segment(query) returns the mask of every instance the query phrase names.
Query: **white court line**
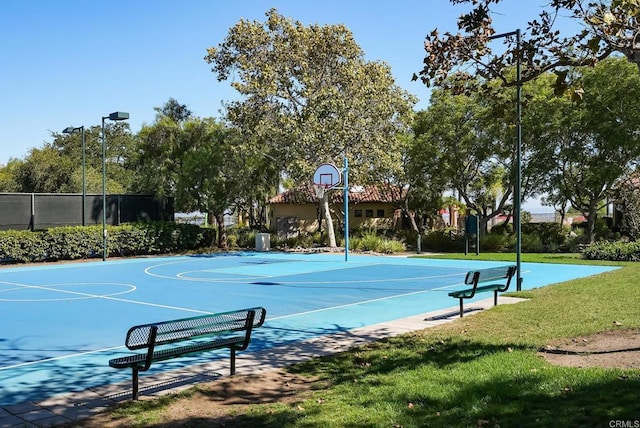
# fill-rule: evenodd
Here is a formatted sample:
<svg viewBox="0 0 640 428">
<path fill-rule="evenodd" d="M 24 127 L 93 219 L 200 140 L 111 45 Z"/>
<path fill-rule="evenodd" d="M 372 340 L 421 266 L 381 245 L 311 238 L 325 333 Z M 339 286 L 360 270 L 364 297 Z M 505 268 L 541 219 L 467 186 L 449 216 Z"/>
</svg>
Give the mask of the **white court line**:
<svg viewBox="0 0 640 428">
<path fill-rule="evenodd" d="M 185 274 L 195 272 L 206 272 L 213 273 L 220 272 L 225 274 L 229 274 L 230 267 L 224 267 L 209 269 L 205 269 L 181 272 L 172 276 L 152 273 L 151 270 L 157 268 L 180 263 L 179 261 L 174 262 L 159 264 L 147 267 L 144 271 L 145 274 L 153 277 L 172 280 L 181 280 L 199 282 L 222 283 L 245 283 L 247 279 L 235 279 L 223 278 L 219 279 L 213 278 L 200 278 L 184 277 Z M 348 266 L 331 269 L 312 269 L 281 276 L 283 277 L 310 273 L 335 271 L 351 269 L 357 267 L 379 266 L 384 264 L 374 263 L 376 264 L 359 263 Z M 257 279 L 264 278 L 272 278 L 275 276 L 250 274 L 234 273 L 230 275 L 243 275 L 250 279 L 252 277 Z M 293 260 L 290 262 L 281 262 L 284 263 L 313 263 L 307 261 Z M 333 262 L 322 261 L 321 263 L 331 263 Z M 256 266 L 251 264 L 251 267 Z M 310 283 L 308 282 L 300 282 L 303 283 Z"/>
<path fill-rule="evenodd" d="M 258 280 L 272 278 L 284 278 L 297 275 L 320 272 L 332 272 L 362 267 L 383 266 L 390 266 L 387 264 L 378 263 L 353 265 L 332 269 L 316 270 L 312 270 L 301 272 L 297 272 L 285 275 L 267 275 L 245 274 L 235 274 L 238 275 L 244 275 L 247 277 L 234 279 L 226 278 L 208 278 L 188 277 L 184 275 L 199 272 L 208 272 L 215 273 L 216 269 L 208 269 L 188 271 L 178 273 L 173 276 L 152 273 L 150 270 L 155 268 L 178 263 L 178 262 L 150 266 L 144 270 L 145 274 L 158 278 L 173 280 L 177 280 L 214 283 L 231 283 L 238 284 L 247 283 L 247 280 L 252 279 Z M 309 284 L 351 284 L 374 283 L 400 282 L 426 280 L 437 278 L 444 278 L 462 275 L 462 271 L 454 274 L 416 277 L 379 279 L 324 281 L 294 281 L 278 280 L 277 282 L 284 285 Z M 424 268 L 423 266 L 411 266 L 413 267 Z M 227 270 L 230 268 L 219 268 Z"/>
<path fill-rule="evenodd" d="M 41 360 L 26 362 L 8 366 L 0 367 L 0 371 L 22 367 L 29 366 L 41 363 L 55 361 L 75 357 L 97 353 L 118 349 L 126 347 L 123 345 L 119 345 L 121 346 L 107 348 L 96 350 L 89 351 L 66 355 L 62 356 L 49 358 Z"/>
<path fill-rule="evenodd" d="M 68 283 L 50 284 L 47 286 L 32 286 L 28 285 L 11 283 L 10 285 L 18 285 L 17 287 L 8 289 L 0 290 L 1 293 L 19 290 L 34 289 L 57 292 L 64 294 L 71 294 L 80 297 L 50 298 L 32 299 L 9 298 L 0 298 L 0 301 L 11 302 L 50 302 L 68 300 L 68 301 L 94 298 L 98 296 L 102 298 L 115 296 L 129 293 L 135 291 L 136 287 L 132 284 L 116 283 L 91 283 L 84 282 L 80 283 Z M 93 295 L 86 293 L 76 292 L 69 290 L 54 288 L 50 288 L 48 287 L 65 286 L 95 286 L 97 285 L 122 286 L 129 288 L 127 290 L 99 295 Z M 1 284 L 6 282 L 0 281 Z"/>
<path fill-rule="evenodd" d="M 401 297 L 424 293 L 426 293 L 433 290 L 421 290 L 418 291 L 368 300 L 364 301 L 324 308 L 276 317 L 268 318 L 267 321 L 272 321 L 315 313 L 323 312 L 332 310 L 339 309 L 370 303 Z M 90 351 L 51 358 L 18 364 L 4 367 L 0 367 L 0 371 L 17 367 L 33 365 L 40 363 L 60 360 L 85 355 L 109 351 L 126 347 L 122 344 L 121 346 L 106 348 Z M 212 312 L 201 312 L 209 315 Z"/>
<path fill-rule="evenodd" d="M 407 293 L 379 298 L 369 300 L 365 301 L 352 303 L 348 304 L 335 306 L 328 308 L 324 308 L 303 312 L 293 314 L 285 315 L 278 317 L 269 318 L 270 321 L 308 314 L 321 312 L 364 304 L 369 303 L 386 300 L 413 295 L 425 293 L 433 291 L 443 290 L 462 285 L 466 285 L 463 283 L 460 283 L 432 289 L 423 290 Z M 523 273 L 530 272 L 528 271 L 523 271 Z"/>
<path fill-rule="evenodd" d="M 462 284 L 455 284 L 450 286 L 440 287 L 437 289 L 430 289 L 417 291 L 363 301 L 313 310 L 275 317 L 267 319 L 271 321 L 277 320 L 310 314 L 323 312 L 376 302 L 425 293 L 436 290 L 446 289 L 446 288 L 460 285 Z M 39 363 L 60 360 L 73 357 L 124 348 L 124 344 L 120 346 L 107 348 L 91 351 L 46 359 L 24 363 L 17 364 L 12 366 L 0 367 L 0 371 L 23 366 L 34 365 Z M 108 297 L 94 296 L 97 298 L 151 306 L 205 314 L 210 314 L 213 312 L 202 311 L 163 305 L 149 303 L 117 298 Z M 144 271 L 151 276 L 163 277 L 158 275 L 152 274 L 146 271 L 154 266 L 151 266 Z M 5 283 L 11 285 L 16 285 L 20 286 L 21 284 L 0 281 L 0 283 Z M 460 275 L 460 273 L 447 275 L 441 277 Z M 22 285 L 26 287 L 33 287 L 38 288 L 37 286 Z M 162 264 L 165 265 L 175 264 L 179 262 Z M 155 265 L 156 267 L 163 265 Z"/>
<path fill-rule="evenodd" d="M 212 312 L 208 311 L 204 311 L 172 306 L 132 300 L 94 294 L 88 293 L 75 292 L 66 290 L 60 290 L 53 288 L 48 288 L 44 286 L 37 286 L 22 284 L 26 288 L 31 288 L 43 290 L 84 296 L 87 297 L 92 297 L 98 299 L 110 300 L 120 302 L 130 303 L 167 309 L 171 309 L 202 314 L 211 314 Z M 10 283 L 10 285 L 21 285 L 16 283 Z M 131 286 L 131 284 L 119 284 L 124 285 Z M 115 283 L 102 283 L 105 284 L 117 284 Z M 0 283 L 4 283 L 1 280 Z"/>
<path fill-rule="evenodd" d="M 155 276 L 165 279 L 172 279 L 189 280 L 211 282 L 244 282 L 244 280 L 233 279 L 228 280 L 211 278 L 204 278 L 200 277 L 192 278 L 185 275 L 196 273 L 200 273 L 204 272 L 209 273 L 220 273 L 213 269 L 205 269 L 203 270 L 198 270 L 188 271 L 182 272 L 175 274 L 175 277 L 165 276 Z M 252 278 L 262 278 L 267 276 L 262 275 L 250 274 L 237 273 L 231 274 L 224 272 L 224 274 L 230 275 L 243 276 L 249 279 Z"/>
<path fill-rule="evenodd" d="M 376 279 L 358 280 L 327 281 L 276 281 L 284 285 L 297 284 L 351 284 L 374 283 L 401 282 L 409 281 L 426 280 L 440 278 L 444 278 L 456 276 L 460 276 L 462 273 L 455 273 L 457 274 L 438 275 L 417 277 L 399 278 Z M 280 278 L 280 276 L 274 276 L 268 278 Z"/>
<path fill-rule="evenodd" d="M 376 302 L 403 297 L 419 294 L 427 293 L 433 291 L 429 289 L 427 290 L 422 290 L 390 296 L 373 299 L 341 305 L 334 306 L 327 308 L 322 308 L 293 314 L 285 315 L 278 317 L 269 318 L 269 321 L 276 320 L 298 316 L 328 311 L 336 309 L 340 309 L 354 306 Z"/>
</svg>

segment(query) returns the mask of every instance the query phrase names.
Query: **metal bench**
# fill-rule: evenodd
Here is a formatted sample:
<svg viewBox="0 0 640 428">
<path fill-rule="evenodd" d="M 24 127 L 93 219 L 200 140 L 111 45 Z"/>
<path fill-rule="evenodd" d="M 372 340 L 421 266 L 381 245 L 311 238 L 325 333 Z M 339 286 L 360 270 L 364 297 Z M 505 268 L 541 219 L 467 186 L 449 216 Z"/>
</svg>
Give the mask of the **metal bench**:
<svg viewBox="0 0 640 428">
<path fill-rule="evenodd" d="M 472 271 L 467 272 L 465 280 L 465 285 L 472 285 L 472 287 L 447 293 L 450 296 L 459 299 L 460 305 L 460 317 L 463 317 L 464 312 L 463 307 L 463 300 L 473 298 L 476 293 L 494 291 L 494 305 L 497 305 L 498 293 L 506 291 L 509 288 L 511 280 L 516 272 L 516 265 L 509 266 L 505 266 Z"/>
<path fill-rule="evenodd" d="M 132 392 L 134 401 L 138 399 L 138 376 L 139 372 L 148 370 L 153 362 L 194 354 L 217 349 L 230 348 L 230 374 L 235 375 L 235 353 L 248 347 L 252 330 L 263 325 L 266 315 L 266 310 L 260 307 L 246 309 L 141 325 L 132 327 L 128 330 L 125 341 L 126 347 L 130 350 L 146 349 L 146 353 L 137 353 L 122 357 L 111 359 L 108 364 L 115 369 L 132 368 Z"/>
</svg>

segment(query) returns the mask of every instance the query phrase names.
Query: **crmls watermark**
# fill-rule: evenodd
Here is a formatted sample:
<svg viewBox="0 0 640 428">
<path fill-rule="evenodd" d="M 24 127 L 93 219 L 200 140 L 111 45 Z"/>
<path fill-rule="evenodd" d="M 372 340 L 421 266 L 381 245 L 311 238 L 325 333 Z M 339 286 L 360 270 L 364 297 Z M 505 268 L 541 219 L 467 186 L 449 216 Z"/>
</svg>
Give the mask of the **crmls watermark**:
<svg viewBox="0 0 640 428">
<path fill-rule="evenodd" d="M 608 426 L 611 428 L 640 428 L 640 420 L 610 420 Z"/>
</svg>

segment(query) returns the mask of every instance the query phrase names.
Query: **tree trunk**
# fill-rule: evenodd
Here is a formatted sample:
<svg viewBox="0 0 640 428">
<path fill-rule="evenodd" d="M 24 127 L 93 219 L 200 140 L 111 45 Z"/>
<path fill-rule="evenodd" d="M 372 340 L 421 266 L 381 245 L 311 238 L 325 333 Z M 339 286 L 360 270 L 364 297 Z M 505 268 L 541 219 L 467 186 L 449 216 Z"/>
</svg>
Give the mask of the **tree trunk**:
<svg viewBox="0 0 640 428">
<path fill-rule="evenodd" d="M 407 215 L 409 217 L 411 226 L 413 231 L 420 233 L 420 231 L 417 224 L 415 220 L 415 213 L 410 210 L 409 211 L 408 202 L 405 198 L 404 203 L 404 211 Z"/>
<path fill-rule="evenodd" d="M 218 248 L 225 249 L 227 248 L 227 235 L 224 223 L 224 214 L 216 214 L 215 216 L 218 228 Z"/>
<path fill-rule="evenodd" d="M 211 247 L 217 246 L 217 243 L 219 234 L 219 230 L 216 226 L 215 222 L 216 220 L 215 215 L 211 212 L 207 212 L 206 217 L 206 223 L 210 228 L 214 229 L 214 233 L 212 237 L 212 242 L 210 243 Z"/>
<path fill-rule="evenodd" d="M 590 207 L 587 218 L 586 233 L 586 239 L 589 244 L 594 243 L 595 233 L 595 224 L 597 215 L 595 207 Z"/>
<path fill-rule="evenodd" d="M 317 225 L 317 233 L 321 234 L 322 230 L 322 221 L 324 212 L 323 209 L 322 205 L 322 201 L 321 200 L 319 204 L 316 208 Z"/>
<path fill-rule="evenodd" d="M 322 198 L 321 203 L 322 210 L 326 223 L 328 242 L 328 246 L 332 248 L 337 247 L 334 228 L 332 219 L 330 214 L 329 203 L 329 193 L 325 192 Z"/>
</svg>

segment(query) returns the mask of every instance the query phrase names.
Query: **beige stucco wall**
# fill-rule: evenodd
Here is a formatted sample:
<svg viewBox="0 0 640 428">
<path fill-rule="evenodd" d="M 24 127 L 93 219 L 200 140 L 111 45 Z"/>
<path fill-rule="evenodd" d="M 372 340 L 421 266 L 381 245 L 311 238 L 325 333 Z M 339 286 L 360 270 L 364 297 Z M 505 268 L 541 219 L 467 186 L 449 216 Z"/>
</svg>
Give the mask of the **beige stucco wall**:
<svg viewBox="0 0 640 428">
<path fill-rule="evenodd" d="M 349 205 L 349 229 L 355 229 L 363 227 L 382 228 L 390 228 L 394 226 L 396 222 L 394 218 L 395 210 L 391 204 L 379 203 L 363 203 Z M 317 230 L 317 204 L 306 203 L 308 204 L 272 204 L 269 208 L 269 230 L 276 233 L 277 219 L 283 217 L 296 217 L 299 231 L 304 232 L 313 232 Z M 334 212 L 341 212 L 343 208 L 342 206 L 332 206 Z M 377 210 L 384 210 L 384 217 L 377 217 Z M 356 211 L 362 211 L 362 217 L 355 217 Z M 366 217 L 367 210 L 371 210 L 373 217 Z M 337 220 L 334 215 L 334 220 Z"/>
</svg>

